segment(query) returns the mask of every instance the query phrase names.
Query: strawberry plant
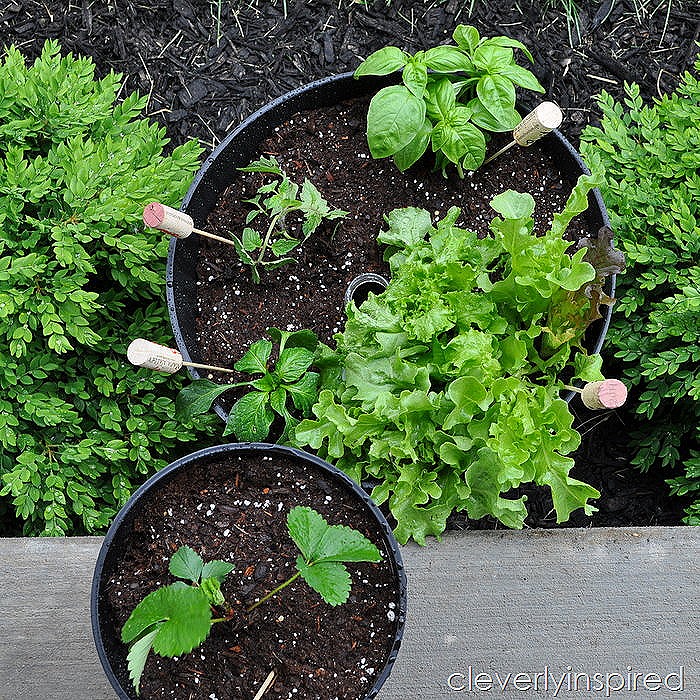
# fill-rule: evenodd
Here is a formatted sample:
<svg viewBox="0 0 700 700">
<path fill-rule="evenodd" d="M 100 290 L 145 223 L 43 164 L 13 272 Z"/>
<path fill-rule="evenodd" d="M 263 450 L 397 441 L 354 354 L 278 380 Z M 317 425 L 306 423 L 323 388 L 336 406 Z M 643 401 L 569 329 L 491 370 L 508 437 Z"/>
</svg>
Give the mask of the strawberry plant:
<svg viewBox="0 0 700 700">
<path fill-rule="evenodd" d="M 146 332 L 157 341 L 168 342 L 163 276 L 167 242 L 143 231 L 137 211 L 154 198 L 177 204 L 196 168 L 201 150 L 194 141 L 175 149 L 169 157 L 161 154 L 167 142 L 163 129 L 138 117 L 147 100 L 132 94 L 117 101 L 121 78 L 113 73 L 95 81 L 93 64 L 86 59 L 60 55 L 58 43 L 49 40 L 33 65 L 27 66 L 18 50 L 10 47 L 0 64 L 0 295 L 0 512 L 6 511 L 0 534 L 17 534 L 12 515 L 25 535 L 58 535 L 101 532 L 141 479 L 165 465 L 183 443 L 206 435 L 207 420 L 200 429 L 173 421 L 174 399 L 181 380 L 143 371 L 135 373 L 123 362 L 127 339 Z"/>
<path fill-rule="evenodd" d="M 599 305 L 612 302 L 601 292 L 605 276 L 621 268 L 608 238 L 569 254 L 570 243 L 562 237 L 573 216 L 587 209 L 587 195 L 600 178 L 582 175 L 564 208 L 544 235 L 533 235 L 533 198 L 510 190 L 494 198 L 491 205 L 499 215 L 491 223 L 491 237 L 482 238 L 455 225 L 461 211 L 455 207 L 433 227 L 428 211 L 412 208 L 396 210 L 387 216 L 388 229 L 380 234 L 393 275 L 386 291 L 372 295 L 358 308 L 350 306 L 344 332 L 336 337 L 343 378 L 324 383 L 311 418 L 302 421 L 295 430 L 296 443 L 310 446 L 359 481 L 367 478 L 379 481 L 372 494 L 377 503 L 387 502 L 397 523 L 395 533 L 399 542 L 441 535 L 451 512 L 465 510 L 472 519 L 491 514 L 509 527 L 522 527 L 526 514 L 525 497 L 513 498 L 506 494 L 526 481 L 549 486 L 559 523 L 578 507 L 591 514 L 598 490 L 568 475 L 574 461 L 566 456 L 581 443 L 566 402 L 559 397 L 563 369 L 585 381 L 601 380 L 601 356 L 589 356 L 580 348 L 585 327 L 599 315 Z"/>
<path fill-rule="evenodd" d="M 216 560 L 205 563 L 195 551 L 186 546 L 180 547 L 171 558 L 169 572 L 181 580 L 153 591 L 138 604 L 122 628 L 122 641 L 130 646 L 128 657 L 129 674 L 137 691 L 150 649 L 162 656 L 173 657 L 187 654 L 204 642 L 214 624 L 228 622 L 239 616 L 244 619 L 248 614 L 290 585 L 300 577 L 332 607 L 347 602 L 351 588 L 351 577 L 345 566 L 346 562 L 377 562 L 382 559 L 379 550 L 361 533 L 347 526 L 331 525 L 316 511 L 308 507 L 296 506 L 287 515 L 287 531 L 301 552 L 295 562 L 296 572 L 251 605 L 239 609 L 227 602 L 220 586 L 235 567 L 228 562 Z"/>
<path fill-rule="evenodd" d="M 387 46 L 371 54 L 355 71 L 355 77 L 370 75 L 385 75 L 401 70 L 402 84 L 384 87 L 372 98 L 367 117 L 367 140 L 373 158 L 391 157 L 402 172 L 412 165 L 430 148 L 436 155 L 436 167 L 444 173 L 450 163 L 454 164 L 461 178 L 464 170 L 475 170 L 484 162 L 486 147 L 486 132 L 510 131 L 522 120 L 515 108 L 516 86 L 539 92 L 545 91 L 533 74 L 515 63 L 513 48 L 521 50 L 532 63 L 532 55 L 522 43 L 504 36 L 483 39 L 474 26 L 458 25 L 453 34 L 455 45 L 438 46 L 411 55 L 394 46 Z"/>
<path fill-rule="evenodd" d="M 679 89 L 647 106 L 643 104 L 637 84 L 627 85 L 624 103 L 617 102 L 604 91 L 598 100 L 603 116 L 600 128 L 588 127 L 582 135 L 582 151 L 590 161 L 597 160 L 605 176 L 602 189 L 621 248 L 629 261 L 630 271 L 619 283 L 620 301 L 607 336 L 628 382 L 637 387 L 636 416 L 633 427 L 634 464 L 643 471 L 658 467 L 676 471 L 669 482 L 674 493 L 691 498 L 686 523 L 700 525 L 700 351 L 697 340 L 700 334 L 700 135 L 697 126 L 700 115 L 700 62 L 695 63 L 695 76 L 687 72 Z"/>
</svg>

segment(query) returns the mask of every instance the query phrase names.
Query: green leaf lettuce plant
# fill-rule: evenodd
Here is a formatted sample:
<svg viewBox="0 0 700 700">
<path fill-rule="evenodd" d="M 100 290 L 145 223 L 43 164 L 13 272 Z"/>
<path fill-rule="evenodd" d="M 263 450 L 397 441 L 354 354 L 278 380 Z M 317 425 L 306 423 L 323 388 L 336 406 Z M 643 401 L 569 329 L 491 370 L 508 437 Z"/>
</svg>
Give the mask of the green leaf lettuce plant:
<svg viewBox="0 0 700 700">
<path fill-rule="evenodd" d="M 532 55 L 522 43 L 504 36 L 483 39 L 475 27 L 460 24 L 453 32 L 454 45 L 437 46 L 411 55 L 394 46 L 387 46 L 371 54 L 355 71 L 355 77 L 371 75 L 387 75 L 401 70 L 401 84 L 388 86 L 382 89 L 372 98 L 367 117 L 367 140 L 373 158 L 392 157 L 398 168 L 403 171 L 410 167 L 430 148 L 436 155 L 436 168 L 445 173 L 449 163 L 454 164 L 461 178 L 465 170 L 476 170 L 485 160 L 487 132 L 511 131 L 522 120 L 515 108 L 516 86 L 542 93 L 544 89 L 532 73 L 515 62 L 513 49 L 520 49 L 532 63 Z"/>
<path fill-rule="evenodd" d="M 173 657 L 187 654 L 206 640 L 214 623 L 227 623 L 239 615 L 245 621 L 249 613 L 296 581 L 300 577 L 331 606 L 341 605 L 348 600 L 352 582 L 344 563 L 355 562 L 377 562 L 382 559 L 378 548 L 359 532 L 347 526 L 331 525 L 316 511 L 308 507 L 295 506 L 287 515 L 288 533 L 301 552 L 296 560 L 296 573 L 247 607 L 228 603 L 220 587 L 235 567 L 232 563 L 217 560 L 204 563 L 200 555 L 187 546 L 182 546 L 173 555 L 169 564 L 169 572 L 180 581 L 161 587 L 147 595 L 134 609 L 121 631 L 122 642 L 130 645 L 127 659 L 130 677 L 138 693 L 144 668 L 151 649 L 160 656 Z"/>
<path fill-rule="evenodd" d="M 164 156 L 165 131 L 139 116 L 147 100 L 134 94 L 118 99 L 121 77 L 112 73 L 97 81 L 89 59 L 60 56 L 58 43 L 49 40 L 38 59 L 29 67 L 17 49 L 11 47 L 0 62 L 0 381 L 0 512 L 5 511 L 0 534 L 57 535 L 101 532 L 138 483 L 164 465 L 185 442 L 206 437 L 214 422 L 205 418 L 198 426 L 173 420 L 174 399 L 182 379 L 145 371 L 134 372 L 123 360 L 127 338 L 143 334 L 167 345 L 167 311 L 163 301 L 166 241 L 145 232 L 136 211 L 154 199 L 177 205 L 198 165 L 201 148 L 193 141 Z"/>
<path fill-rule="evenodd" d="M 583 508 L 588 515 L 596 509 L 589 502 L 599 496 L 598 490 L 568 475 L 574 461 L 567 455 L 581 443 L 566 403 L 560 396 L 563 371 L 583 381 L 602 380 L 600 355 L 587 355 L 581 348 L 583 333 L 602 303 L 611 303 L 600 288 L 606 276 L 617 269 L 607 263 L 608 256 L 583 248 L 569 255 L 570 242 L 562 238 L 572 218 L 587 208 L 587 193 L 600 182 L 598 177 L 581 175 L 563 211 L 542 235 L 533 235 L 533 198 L 510 190 L 494 198 L 491 205 L 498 215 L 491 223 L 491 236 L 482 239 L 455 224 L 461 211 L 454 207 L 434 226 L 428 211 L 412 208 L 395 210 L 387 216 L 388 229 L 378 235 L 391 269 L 391 281 L 382 295 L 371 295 L 359 308 L 349 305 L 345 330 L 336 337 L 343 379 L 324 385 L 312 410 L 315 418 L 303 420 L 294 431 L 296 444 L 313 448 L 358 481 L 375 480 L 372 496 L 379 503 L 387 502 L 396 522 L 395 533 L 399 542 L 441 535 L 451 512 L 464 511 L 474 520 L 490 514 L 509 527 L 521 528 L 527 515 L 525 496 L 515 497 L 508 492 L 529 481 L 550 487 L 558 522 L 566 521 L 573 510 Z M 606 262 L 606 270 L 597 269 L 587 260 Z"/>
<path fill-rule="evenodd" d="M 629 415 L 634 456 L 631 462 L 641 470 L 667 469 L 672 492 L 689 500 L 684 522 L 700 526 L 700 307 L 700 130 L 699 59 L 692 74 L 687 72 L 676 91 L 644 106 L 637 84 L 626 85 L 626 97 L 620 103 L 603 91 L 598 102 L 603 115 L 600 128 L 588 127 L 582 135 L 582 153 L 604 173 L 602 189 L 620 245 L 629 262 L 630 272 L 618 285 L 620 301 L 607 338 L 620 362 L 625 380 L 637 388 L 636 415 Z"/>
</svg>

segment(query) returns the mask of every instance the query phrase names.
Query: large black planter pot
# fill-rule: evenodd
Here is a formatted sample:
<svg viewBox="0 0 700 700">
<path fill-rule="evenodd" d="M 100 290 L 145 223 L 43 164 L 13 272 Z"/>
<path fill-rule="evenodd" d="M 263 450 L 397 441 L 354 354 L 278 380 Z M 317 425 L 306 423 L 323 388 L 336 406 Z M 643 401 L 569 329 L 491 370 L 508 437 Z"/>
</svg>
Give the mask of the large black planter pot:
<svg viewBox="0 0 700 700">
<path fill-rule="evenodd" d="M 273 133 L 275 129 L 297 112 L 331 106 L 341 101 L 374 93 L 381 87 L 396 80 L 391 76 L 387 78 L 366 77 L 356 81 L 351 72 L 316 81 L 293 91 L 271 102 L 248 118 L 226 137 L 207 159 L 195 177 L 184 199 L 182 209 L 192 216 L 196 226 L 206 228 L 207 217 L 215 207 L 219 198 L 232 183 L 238 167 L 245 166 L 260 155 L 259 145 Z M 172 327 L 178 348 L 186 361 L 203 362 L 196 332 L 197 264 L 199 241 L 197 235 L 182 239 L 171 239 L 166 270 L 168 308 Z M 579 154 L 557 129 L 540 140 L 542 147 L 550 151 L 562 173 L 571 174 L 574 179 L 589 172 Z M 600 352 L 610 321 L 611 306 L 603 306 L 603 317 L 588 328 L 586 343 L 589 352 Z M 600 193 L 596 188 L 589 196 L 588 217 L 593 234 L 602 226 L 611 225 Z M 607 294 L 612 297 L 615 289 L 615 274 L 607 278 Z M 214 408 L 222 418 L 226 419 L 226 411 L 215 401 Z M 189 368 L 192 378 L 200 378 L 201 374 L 195 369 Z"/>
<path fill-rule="evenodd" d="M 354 576 L 351 596 L 366 597 L 371 601 L 365 604 L 371 611 L 364 626 L 373 627 L 368 623 L 382 615 L 385 623 L 389 620 L 385 657 L 358 691 L 358 697 L 373 699 L 390 674 L 403 636 L 407 602 L 406 579 L 400 550 L 386 519 L 366 493 L 339 470 L 317 457 L 293 448 L 259 443 L 239 443 L 210 447 L 178 459 L 152 477 L 136 491 L 117 515 L 106 535 L 97 559 L 91 590 L 91 615 L 93 635 L 101 663 L 112 686 L 121 700 L 136 700 L 137 696 L 129 680 L 126 665 L 127 647 L 121 643 L 110 606 L 108 590 L 117 585 L 114 581 L 118 565 L 131 545 L 138 552 L 154 548 L 153 558 L 162 572 L 151 572 L 150 576 L 167 577 L 167 564 L 160 561 L 160 547 L 170 554 L 174 549 L 173 534 L 163 535 L 160 531 L 148 536 L 149 546 L 143 545 L 144 532 L 143 517 L 147 515 L 151 524 L 156 517 L 158 523 L 166 523 L 166 512 L 154 515 L 153 502 L 159 498 L 170 498 L 170 492 L 164 490 L 173 485 L 180 489 L 184 478 L 189 491 L 193 489 L 190 479 L 220 472 L 222 463 L 226 465 L 226 503 L 217 503 L 218 518 L 235 518 L 234 510 L 241 510 L 245 514 L 260 503 L 246 505 L 250 501 L 241 501 L 234 507 L 239 482 L 235 470 L 252 457 L 256 463 L 269 460 L 273 473 L 279 467 L 295 478 L 302 474 L 306 482 L 321 483 L 317 488 L 330 495 L 328 508 L 339 523 L 357 513 L 357 521 L 365 523 L 366 533 L 384 553 L 382 563 L 371 565 L 387 591 L 385 598 L 394 601 L 388 604 L 389 613 L 375 602 L 376 593 L 371 581 L 360 581 Z M 305 492 L 286 481 L 270 485 L 270 498 L 294 502 L 311 498 L 309 488 Z M 311 621 L 307 635 L 313 636 L 318 623 L 317 618 L 320 607 L 302 612 Z M 276 514 L 265 513 L 269 518 L 286 520 L 286 509 L 269 508 Z M 258 477 L 241 472 L 241 482 L 258 485 Z M 136 588 L 140 599 L 144 594 L 139 583 L 122 584 L 123 588 Z M 205 665 L 206 674 L 216 674 L 215 660 Z M 343 639 L 344 629 L 332 629 L 332 634 Z M 238 546 L 233 537 L 221 548 Z M 293 652 L 278 651 L 281 656 L 293 656 Z M 234 529 L 237 525 L 231 524 L 231 531 L 241 537 Z M 315 593 L 319 606 L 325 605 Z M 341 644 L 350 644 L 347 636 Z M 358 646 L 357 652 L 364 656 L 363 650 Z M 146 579 L 148 569 L 141 575 Z M 334 518 L 328 513 L 329 522 Z"/>
</svg>

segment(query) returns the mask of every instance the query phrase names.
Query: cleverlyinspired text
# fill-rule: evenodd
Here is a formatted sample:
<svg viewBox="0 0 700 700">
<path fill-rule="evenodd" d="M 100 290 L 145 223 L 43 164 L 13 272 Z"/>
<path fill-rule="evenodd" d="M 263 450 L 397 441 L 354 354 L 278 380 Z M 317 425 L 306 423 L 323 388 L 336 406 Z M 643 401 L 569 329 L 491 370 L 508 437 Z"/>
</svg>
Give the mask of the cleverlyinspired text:
<svg viewBox="0 0 700 700">
<path fill-rule="evenodd" d="M 681 665 L 677 671 L 666 673 L 639 671 L 628 665 L 626 671 L 602 672 L 579 672 L 568 666 L 565 671 L 556 671 L 545 665 L 541 672 L 513 672 L 481 671 L 469 665 L 465 671 L 452 673 L 447 679 L 447 687 L 453 692 L 492 693 L 506 694 L 506 692 L 543 693 L 552 698 L 560 697 L 560 693 L 583 692 L 601 693 L 606 699 L 620 692 L 649 692 L 668 691 L 682 693 L 685 689 L 685 669 Z"/>
</svg>

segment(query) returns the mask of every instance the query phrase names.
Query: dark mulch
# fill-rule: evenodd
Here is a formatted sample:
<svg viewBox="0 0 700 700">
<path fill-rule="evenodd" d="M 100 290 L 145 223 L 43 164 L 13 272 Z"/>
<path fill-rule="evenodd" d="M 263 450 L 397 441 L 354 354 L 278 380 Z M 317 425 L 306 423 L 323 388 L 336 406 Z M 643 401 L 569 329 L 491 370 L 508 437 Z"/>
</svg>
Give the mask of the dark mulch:
<svg viewBox="0 0 700 700">
<path fill-rule="evenodd" d="M 57 0 L 6 0 L 0 8 L 0 45 L 16 44 L 30 60 L 36 56 L 46 38 L 58 38 L 64 49 L 94 57 L 99 77 L 112 70 L 124 73 L 125 90 L 150 94 L 147 114 L 166 126 L 174 145 L 195 137 L 209 150 L 224 134 L 268 100 L 310 80 L 354 69 L 362 58 L 383 45 L 394 44 L 413 52 L 446 41 L 457 23 L 472 23 L 484 34 L 507 34 L 524 42 L 535 56 L 534 73 L 565 111 L 564 133 L 576 144 L 582 127 L 599 119 L 594 97 L 602 88 L 620 98 L 625 80 L 638 81 L 647 100 L 673 88 L 694 62 L 700 30 L 700 12 L 696 0 L 673 0 L 645 3 L 629 0 L 583 1 L 578 18 L 579 32 L 567 26 L 565 15 L 537 0 L 512 3 L 459 0 L 400 0 L 367 2 L 347 0 L 259 0 L 219 2 L 222 20 L 218 23 L 216 0 L 152 0 L 148 3 L 78 0 L 70 4 Z M 659 475 L 645 478 L 629 467 L 624 411 L 618 412 L 588 434 L 579 456 L 578 476 L 597 485 L 614 499 L 603 508 L 595 524 L 647 524 L 680 522 L 680 501 L 666 498 L 667 489 Z M 547 526 L 552 520 L 546 500 L 537 505 L 537 496 L 530 498 L 533 525 Z M 531 107 L 532 99 L 525 97 L 524 104 Z M 335 206 L 347 208 L 341 200 Z"/>
<path fill-rule="evenodd" d="M 120 630 L 134 608 L 150 591 L 176 581 L 168 572 L 168 561 L 180 545 L 190 546 L 206 560 L 223 559 L 236 565 L 222 585 L 222 593 L 237 613 L 231 621 L 215 624 L 208 639 L 196 650 L 175 660 L 150 654 L 142 677 L 141 699 L 188 697 L 251 700 L 271 670 L 277 675 L 268 697 L 350 700 L 364 697 L 382 671 L 397 635 L 401 606 L 399 584 L 375 521 L 362 502 L 315 467 L 303 465 L 284 456 L 241 455 L 200 464 L 181 473 L 141 504 L 133 525 L 115 542 L 120 558 L 102 575 L 105 582 L 100 604 L 103 630 L 114 669 L 124 689 L 130 689 L 125 647 L 112 639 L 115 630 Z M 245 610 L 296 573 L 295 560 L 299 553 L 286 529 L 287 512 L 296 505 L 313 507 L 331 524 L 351 526 L 373 541 L 382 554 L 382 562 L 347 564 L 353 582 L 348 602 L 332 608 L 300 578 L 250 613 Z"/>
<path fill-rule="evenodd" d="M 581 127 L 598 116 L 592 96 L 604 88 L 619 97 L 625 79 L 639 82 L 647 99 L 671 89 L 693 62 L 700 29 L 700 11 L 695 0 L 674 0 L 643 3 L 633 0 L 584 1 L 578 17 L 580 37 L 574 27 L 570 41 L 565 15 L 559 9 L 545 9 L 539 0 L 514 3 L 459 0 L 313 0 L 286 0 L 287 17 L 282 0 L 221 1 L 221 23 L 216 23 L 217 0 L 151 0 L 146 4 L 125 0 L 103 2 L 48 0 L 7 0 L 0 11 L 0 45 L 14 43 L 31 59 L 37 55 L 46 37 L 58 38 L 65 49 L 94 57 L 100 75 L 112 69 L 124 73 L 126 88 L 150 95 L 148 113 L 167 126 L 175 144 L 194 136 L 210 147 L 245 116 L 272 98 L 310 80 L 354 69 L 362 58 L 384 45 L 393 44 L 414 52 L 447 41 L 456 23 L 473 23 L 484 35 L 507 34 L 529 46 L 535 58 L 534 71 L 551 96 L 566 110 L 565 133 L 575 142 Z"/>
</svg>

